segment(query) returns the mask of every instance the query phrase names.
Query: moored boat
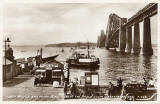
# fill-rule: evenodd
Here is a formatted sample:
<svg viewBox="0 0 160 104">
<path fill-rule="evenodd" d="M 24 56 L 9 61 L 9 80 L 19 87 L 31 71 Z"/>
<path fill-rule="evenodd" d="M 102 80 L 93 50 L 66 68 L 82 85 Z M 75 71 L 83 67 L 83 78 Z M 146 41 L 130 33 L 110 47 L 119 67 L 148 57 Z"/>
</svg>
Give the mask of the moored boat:
<svg viewBox="0 0 160 104">
<path fill-rule="evenodd" d="M 92 67 L 99 66 L 100 60 L 99 62 L 99 58 L 98 58 L 94 55 L 90 54 L 89 48 L 89 44 L 88 47 L 87 51 L 83 50 L 75 50 L 72 55 L 72 56 L 67 59 L 67 63 L 71 64 L 69 65 L 72 66 L 85 66 Z"/>
</svg>

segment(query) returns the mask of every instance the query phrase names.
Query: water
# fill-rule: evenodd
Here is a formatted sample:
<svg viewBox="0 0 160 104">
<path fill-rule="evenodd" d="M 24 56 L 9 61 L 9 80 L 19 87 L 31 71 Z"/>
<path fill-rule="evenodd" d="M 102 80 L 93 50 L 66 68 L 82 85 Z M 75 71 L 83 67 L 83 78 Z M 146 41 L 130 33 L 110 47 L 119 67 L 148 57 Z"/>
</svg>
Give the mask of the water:
<svg viewBox="0 0 160 104">
<path fill-rule="evenodd" d="M 104 49 L 96 49 L 91 53 L 94 54 L 100 58 L 100 67 L 96 69 L 82 68 L 71 68 L 70 71 L 71 69 L 70 75 L 71 73 L 71 79 L 75 77 L 78 77 L 80 80 L 80 76 L 84 76 L 84 73 L 87 72 L 91 71 L 95 71 L 99 73 L 99 84 L 101 85 L 105 85 L 109 83 L 110 81 L 114 83 L 114 85 L 119 77 L 120 77 L 124 80 L 123 81 L 127 83 L 134 79 L 134 80 L 141 81 L 143 80 L 143 77 L 149 77 L 158 78 L 156 77 L 157 67 L 157 58 L 154 54 L 150 57 L 144 57 L 141 53 L 140 55 L 126 54 L 121 54 L 116 52 L 112 52 Z M 71 55 L 70 48 L 64 48 L 64 53 L 61 52 L 62 48 L 52 47 L 43 47 L 42 46 L 43 50 L 43 57 L 45 57 L 59 54 L 59 56 L 55 59 L 62 62 L 64 61 Z M 41 48 L 41 47 L 17 47 L 13 47 L 14 53 L 15 58 L 21 58 L 25 57 L 26 58 L 31 56 L 35 56 L 37 54 L 37 50 Z M 154 48 L 154 51 L 156 51 L 156 48 Z"/>
</svg>

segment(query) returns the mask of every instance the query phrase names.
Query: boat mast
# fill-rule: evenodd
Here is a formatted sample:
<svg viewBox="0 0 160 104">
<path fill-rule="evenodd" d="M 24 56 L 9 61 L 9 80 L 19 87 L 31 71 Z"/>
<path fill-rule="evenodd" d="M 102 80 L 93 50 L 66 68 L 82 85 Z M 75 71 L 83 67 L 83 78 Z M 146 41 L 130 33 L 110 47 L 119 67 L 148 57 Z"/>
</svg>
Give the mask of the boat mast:
<svg viewBox="0 0 160 104">
<path fill-rule="evenodd" d="M 40 50 L 40 56 L 42 60 L 42 47 Z"/>
<path fill-rule="evenodd" d="M 81 41 L 77 42 L 77 50 L 79 48 L 80 50 L 80 45 L 81 43 L 79 42 Z"/>
<path fill-rule="evenodd" d="M 89 48 L 89 43 L 87 39 L 88 52 L 88 59 L 90 57 Z"/>
</svg>

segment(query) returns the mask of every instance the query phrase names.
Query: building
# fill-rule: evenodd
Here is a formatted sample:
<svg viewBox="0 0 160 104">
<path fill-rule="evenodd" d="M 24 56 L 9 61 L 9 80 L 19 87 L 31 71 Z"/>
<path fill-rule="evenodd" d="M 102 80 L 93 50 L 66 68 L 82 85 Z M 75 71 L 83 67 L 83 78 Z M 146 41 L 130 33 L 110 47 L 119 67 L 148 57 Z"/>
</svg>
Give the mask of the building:
<svg viewBox="0 0 160 104">
<path fill-rule="evenodd" d="M 28 70 L 28 62 L 24 60 L 26 59 L 24 58 L 18 58 L 17 60 L 16 58 L 17 66 L 18 64 L 21 68 L 23 73 L 24 72 L 27 72 Z"/>
<path fill-rule="evenodd" d="M 6 43 L 5 44 L 5 53 L 3 54 L 5 54 L 3 58 L 3 81 L 5 81 L 11 79 L 19 74 L 21 74 L 21 67 L 19 66 L 14 58 L 13 54 L 13 50 L 8 43 L 8 47 L 6 47 Z M 8 41 L 6 41 L 4 42 L 10 42 L 8 38 Z"/>
<path fill-rule="evenodd" d="M 22 70 L 19 63 L 18 65 L 16 62 L 17 61 L 12 61 L 6 58 L 6 70 L 5 67 L 5 59 L 3 56 L 3 81 L 5 81 L 13 78 L 14 77 L 15 77 L 20 74 L 22 74 Z"/>
<path fill-rule="evenodd" d="M 36 61 L 34 57 L 29 57 L 28 59 L 27 57 L 28 69 L 29 71 L 33 70 L 33 68 L 35 65 Z"/>
<path fill-rule="evenodd" d="M 3 56 L 3 81 L 5 81 L 9 79 L 11 79 L 15 76 L 13 74 L 14 72 L 14 63 L 8 59 L 6 59 L 6 64 L 5 63 L 5 59 Z M 6 69 L 5 66 L 5 64 L 6 65 Z"/>
</svg>

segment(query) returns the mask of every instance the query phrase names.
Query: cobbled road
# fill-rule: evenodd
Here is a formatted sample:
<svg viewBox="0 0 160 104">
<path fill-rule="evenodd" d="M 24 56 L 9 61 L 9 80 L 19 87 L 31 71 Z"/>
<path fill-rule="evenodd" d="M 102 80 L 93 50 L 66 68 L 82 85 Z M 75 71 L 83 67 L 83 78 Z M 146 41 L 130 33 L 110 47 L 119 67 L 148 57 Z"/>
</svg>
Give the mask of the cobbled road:
<svg viewBox="0 0 160 104">
<path fill-rule="evenodd" d="M 29 75 L 19 75 L 19 76 L 14 78 L 13 80 L 3 83 L 3 101 L 52 101 L 63 100 L 64 98 L 63 88 L 55 88 L 51 86 L 53 85 L 43 85 L 36 87 L 34 85 L 34 77 Z M 16 84 L 18 80 L 21 80 L 19 79 L 24 79 L 26 80 L 22 82 L 15 85 L 15 82 Z"/>
</svg>

